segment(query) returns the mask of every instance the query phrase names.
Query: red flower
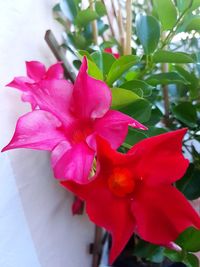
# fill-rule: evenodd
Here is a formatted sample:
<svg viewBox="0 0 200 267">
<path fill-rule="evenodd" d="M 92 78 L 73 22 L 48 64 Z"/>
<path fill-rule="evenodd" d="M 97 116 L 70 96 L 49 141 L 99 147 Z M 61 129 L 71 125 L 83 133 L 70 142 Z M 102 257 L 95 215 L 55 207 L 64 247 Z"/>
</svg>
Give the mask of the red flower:
<svg viewBox="0 0 200 267">
<path fill-rule="evenodd" d="M 109 231 L 112 235 L 113 241 L 110 256 L 110 262 L 112 263 L 122 250 L 134 231 L 145 240 L 155 244 L 164 245 L 169 246 L 178 236 L 183 231 L 190 226 L 194 226 L 200 229 L 200 218 L 186 199 L 172 184 L 180 178 L 185 172 L 188 166 L 188 160 L 183 157 L 181 149 L 182 147 L 181 141 L 187 129 L 183 129 L 146 139 L 133 146 L 131 150 L 126 154 L 122 154 L 113 150 L 107 142 L 99 137 L 97 139 L 97 155 L 98 161 L 96 177 L 90 183 L 83 185 L 77 184 L 73 182 L 62 182 L 61 184 L 76 194 L 81 198 L 86 201 L 86 210 L 90 218 L 93 222 Z"/>
</svg>

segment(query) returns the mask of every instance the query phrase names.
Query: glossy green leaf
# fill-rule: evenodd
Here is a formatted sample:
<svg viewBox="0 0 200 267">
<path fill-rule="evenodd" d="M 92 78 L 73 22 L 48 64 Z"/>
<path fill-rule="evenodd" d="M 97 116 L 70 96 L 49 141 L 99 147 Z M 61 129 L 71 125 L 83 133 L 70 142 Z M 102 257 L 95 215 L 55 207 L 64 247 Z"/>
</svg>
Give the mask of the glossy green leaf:
<svg viewBox="0 0 200 267">
<path fill-rule="evenodd" d="M 138 92 L 138 88 L 139 89 L 142 91 L 142 95 L 140 95 L 146 97 L 151 95 L 151 93 L 154 88 L 154 87 L 141 80 L 133 80 L 131 81 L 125 82 L 125 83 L 120 86 L 120 87 L 131 90 L 136 93 Z"/>
<path fill-rule="evenodd" d="M 120 109 L 127 106 L 131 104 L 137 100 L 141 98 L 140 97 L 134 93 L 132 91 L 121 88 L 111 88 L 112 94 L 112 108 L 115 109 Z"/>
<path fill-rule="evenodd" d="M 154 74 L 150 76 L 150 77 L 146 79 L 146 82 L 153 86 L 159 85 L 160 84 L 165 85 L 170 84 L 174 84 L 178 83 L 188 85 L 186 84 L 190 84 L 189 83 L 184 77 L 179 74 L 175 72 L 166 72 L 168 73 L 164 73 Z"/>
<path fill-rule="evenodd" d="M 102 52 L 97 51 L 97 52 L 92 53 L 91 56 L 93 60 L 99 68 L 103 73 L 105 75 L 107 75 L 112 65 L 116 60 L 113 55 L 108 53 Z"/>
<path fill-rule="evenodd" d="M 178 252 L 174 250 L 171 250 L 166 248 L 164 251 L 164 255 L 172 261 L 175 262 L 182 262 L 184 257 L 184 256 L 182 252 Z"/>
<path fill-rule="evenodd" d="M 103 74 L 100 69 L 99 69 L 95 63 L 89 60 L 88 61 L 88 74 L 94 78 L 101 80 L 103 80 Z"/>
<path fill-rule="evenodd" d="M 129 115 L 130 116 L 134 118 L 142 123 L 148 121 L 151 115 L 151 105 L 148 100 L 142 99 L 138 99 L 133 103 L 125 107 L 120 109 L 120 111 L 124 112 L 124 113 Z"/>
<path fill-rule="evenodd" d="M 198 230 L 192 227 L 189 227 L 182 233 L 181 234 L 176 241 L 176 242 L 180 247 L 189 252 L 196 252 L 200 251 L 200 230 Z"/>
<path fill-rule="evenodd" d="M 152 59 L 154 63 L 193 63 L 194 61 L 194 60 L 191 55 L 190 55 L 186 53 L 180 52 L 175 52 L 162 50 L 158 50 L 160 51 L 155 52 Z"/>
<path fill-rule="evenodd" d="M 107 76 L 107 77 L 106 81 L 108 85 L 112 85 L 117 79 L 121 77 L 123 73 L 124 73 L 134 65 L 137 63 L 138 63 L 139 59 L 137 56 L 132 55 L 128 55 L 126 56 L 122 56 L 113 63 Z"/>
<path fill-rule="evenodd" d="M 79 11 L 75 19 L 75 24 L 80 27 L 84 27 L 85 26 L 92 21 L 99 18 L 99 17 L 96 11 L 94 11 L 89 8 L 84 10 Z"/>
<path fill-rule="evenodd" d="M 191 104 L 193 103 L 187 102 L 183 102 L 177 105 L 173 106 L 172 107 L 172 112 L 176 119 L 180 121 L 189 127 L 193 128 L 196 127 L 197 119 L 197 112 L 195 106 Z"/>
<path fill-rule="evenodd" d="M 95 4 L 95 10 L 99 16 L 100 17 L 101 17 L 107 14 L 106 8 L 104 4 L 100 1 L 97 1 Z"/>
<path fill-rule="evenodd" d="M 164 116 L 163 115 L 160 109 L 156 106 L 155 105 L 152 109 L 151 114 L 151 116 L 148 122 L 147 123 L 148 126 L 154 126 L 162 120 L 160 119 Z"/>
<path fill-rule="evenodd" d="M 162 25 L 163 30 L 171 30 L 175 24 L 177 20 L 177 11 L 175 6 L 172 0 L 163 0 L 165 1 L 159 0 L 153 0 L 154 7 L 158 15 L 160 21 Z"/>
<path fill-rule="evenodd" d="M 156 18 L 152 16 L 142 15 L 137 15 L 136 20 L 136 29 L 137 35 L 143 47 L 145 54 L 148 54 L 146 55 L 153 53 L 157 47 L 160 37 L 160 25 Z"/>
<path fill-rule="evenodd" d="M 188 85 L 187 86 L 189 90 L 191 99 L 199 98 L 198 97 L 200 93 L 199 88 L 199 80 L 196 76 L 194 72 L 190 72 L 185 69 L 182 66 L 176 65 L 174 67 L 177 72 L 178 70 L 178 73 L 184 77 L 190 84 Z"/>
<path fill-rule="evenodd" d="M 200 169 L 199 169 L 192 163 L 191 163 L 185 174 L 183 178 L 177 181 L 176 184 L 177 188 L 185 195 L 187 199 L 192 200 L 196 199 L 200 197 Z M 200 248 L 199 249 L 200 251 Z"/>
</svg>

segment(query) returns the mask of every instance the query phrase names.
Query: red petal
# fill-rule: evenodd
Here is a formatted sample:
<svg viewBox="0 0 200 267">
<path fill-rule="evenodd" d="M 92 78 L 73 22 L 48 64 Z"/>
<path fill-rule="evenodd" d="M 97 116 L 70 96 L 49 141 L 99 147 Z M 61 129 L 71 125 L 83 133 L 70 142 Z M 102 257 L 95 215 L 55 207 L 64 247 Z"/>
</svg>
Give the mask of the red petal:
<svg viewBox="0 0 200 267">
<path fill-rule="evenodd" d="M 101 117 L 108 111 L 111 104 L 111 93 L 109 87 L 103 81 L 97 80 L 91 77 L 87 74 L 87 60 L 84 56 L 83 61 L 76 80 L 75 82 L 73 94 L 73 110 L 79 118 L 92 118 L 92 119 Z"/>
<path fill-rule="evenodd" d="M 143 178 L 146 183 L 153 185 L 158 185 L 162 183 L 169 184 L 174 182 L 183 176 L 188 166 L 189 162 L 187 159 L 185 159 L 182 153 L 182 141 L 183 137 L 187 130 L 186 128 L 179 130 L 163 134 L 153 137 L 145 139 L 134 145 L 132 149 L 127 153 L 134 155 L 139 161 L 137 165 L 137 170 L 135 170 L 139 176 Z"/>
<path fill-rule="evenodd" d="M 137 230 L 140 236 L 145 240 L 156 244 L 163 245 L 168 245 L 172 241 L 176 240 L 180 233 L 190 226 L 200 228 L 200 218 L 186 199 L 176 188 L 170 185 L 162 185 L 158 187 L 151 187 L 145 186 L 135 194 L 134 199 L 132 202 L 132 211 L 135 217 L 137 225 Z"/>
<path fill-rule="evenodd" d="M 134 219 L 130 211 L 130 203 L 128 199 L 115 197 L 108 189 L 107 182 L 105 177 L 98 177 L 87 185 L 79 185 L 72 182 L 62 182 L 61 184 L 67 188 L 86 201 L 86 210 L 91 220 L 96 224 L 104 228 L 112 234 L 112 246 L 110 254 L 110 263 L 112 263 L 121 252 L 127 243 L 134 231 L 135 223 Z"/>
<path fill-rule="evenodd" d="M 61 122 L 55 117 L 50 113 L 45 111 L 39 110 L 35 110 L 35 111 L 28 113 L 24 116 L 20 117 L 17 123 L 15 132 L 13 137 L 9 144 L 1 151 L 17 148 L 28 148 L 42 150 L 51 150 L 60 142 L 65 139 L 64 134 L 60 130 Z"/>
</svg>

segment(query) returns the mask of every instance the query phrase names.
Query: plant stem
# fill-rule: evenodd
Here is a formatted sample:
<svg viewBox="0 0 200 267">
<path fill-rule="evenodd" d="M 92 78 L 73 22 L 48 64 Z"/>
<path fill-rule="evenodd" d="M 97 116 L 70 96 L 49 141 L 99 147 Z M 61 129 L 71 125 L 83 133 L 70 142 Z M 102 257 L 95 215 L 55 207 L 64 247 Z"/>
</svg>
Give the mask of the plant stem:
<svg viewBox="0 0 200 267">
<path fill-rule="evenodd" d="M 106 4 L 106 0 L 102 0 L 102 1 L 104 4 L 106 8 L 107 12 L 107 17 L 110 29 L 112 36 L 115 37 L 115 34 L 112 22 L 112 17 L 111 19 L 110 14 Z"/>
<path fill-rule="evenodd" d="M 120 42 L 122 49 L 123 55 L 125 51 L 125 41 L 124 32 L 124 28 L 122 16 L 120 2 L 119 5 L 118 14 L 117 18 L 119 30 L 120 38 Z"/>
<path fill-rule="evenodd" d="M 93 22 L 92 20 L 92 25 L 93 39 L 95 45 L 98 45 L 98 33 L 97 22 L 95 19 Z M 93 0 L 89 0 L 90 5 L 90 9 L 93 10 L 94 10 L 94 4 Z"/>
<path fill-rule="evenodd" d="M 127 14 L 126 23 L 126 44 L 124 54 L 126 55 L 130 55 L 132 53 L 131 49 L 131 45 L 132 29 L 132 0 L 126 0 L 126 16 Z"/>
</svg>

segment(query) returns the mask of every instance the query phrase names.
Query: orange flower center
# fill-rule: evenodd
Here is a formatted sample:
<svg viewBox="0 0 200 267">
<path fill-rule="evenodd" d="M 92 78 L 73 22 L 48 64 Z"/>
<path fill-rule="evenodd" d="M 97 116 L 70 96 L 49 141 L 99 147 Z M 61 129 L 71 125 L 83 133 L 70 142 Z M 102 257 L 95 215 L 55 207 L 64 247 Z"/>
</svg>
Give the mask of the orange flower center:
<svg viewBox="0 0 200 267">
<path fill-rule="evenodd" d="M 120 168 L 116 168 L 108 180 L 108 184 L 109 188 L 113 194 L 119 197 L 123 197 L 133 192 L 135 188 L 135 181 L 132 174 L 126 169 Z"/>
</svg>

